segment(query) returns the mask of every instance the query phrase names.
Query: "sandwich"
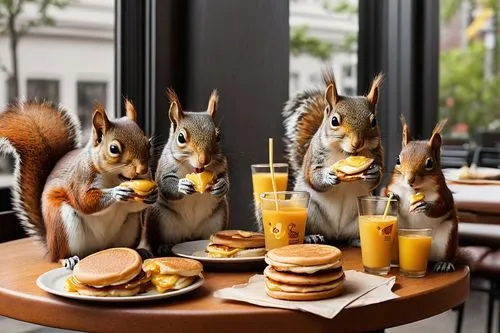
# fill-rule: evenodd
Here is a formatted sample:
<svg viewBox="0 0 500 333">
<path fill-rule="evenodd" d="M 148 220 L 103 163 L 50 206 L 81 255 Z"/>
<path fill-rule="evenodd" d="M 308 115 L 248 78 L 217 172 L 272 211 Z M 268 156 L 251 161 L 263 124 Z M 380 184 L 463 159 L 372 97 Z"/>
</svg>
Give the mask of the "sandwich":
<svg viewBox="0 0 500 333">
<path fill-rule="evenodd" d="M 81 295 L 106 297 L 111 296 L 119 297 L 124 296 L 133 296 L 141 292 L 146 291 L 150 278 L 150 276 L 142 270 L 142 260 L 139 254 L 135 250 L 127 248 L 113 248 L 100 251 L 84 258 L 77 263 L 73 270 L 72 275 L 68 277 L 65 283 L 65 289 L 70 292 L 76 292 Z"/>
<path fill-rule="evenodd" d="M 156 183 L 150 180 L 144 179 L 136 179 L 124 182 L 123 182 L 119 185 L 127 187 L 131 189 L 135 192 L 135 198 L 138 200 L 143 199 L 146 197 L 155 190 L 157 186 Z"/>
<path fill-rule="evenodd" d="M 331 166 L 331 170 L 335 172 L 337 176 L 341 181 L 346 182 L 355 181 L 361 179 L 364 173 L 371 165 L 374 161 L 374 159 L 363 156 L 350 156 L 345 159 L 338 161 Z"/>
<path fill-rule="evenodd" d="M 168 257 L 163 257 L 157 258 L 146 259 L 141 267 L 146 273 L 151 275 L 151 282 L 158 293 L 164 293 L 170 290 L 177 290 L 185 288 L 192 284 L 201 275 L 203 268 L 202 264 L 198 261 L 186 258 Z"/>
<path fill-rule="evenodd" d="M 267 254 L 265 260 L 268 265 L 264 270 L 265 284 L 265 291 L 270 297 L 283 300 L 304 301 L 325 299 L 341 295 L 344 291 L 344 283 L 345 277 L 342 266 L 342 252 L 337 248 L 332 246 L 315 244 L 300 244 L 296 245 L 290 245 L 270 250 Z"/>
<path fill-rule="evenodd" d="M 186 174 L 186 178 L 193 182 L 195 191 L 200 193 L 204 193 L 208 186 L 208 185 L 212 184 L 215 179 L 215 174 L 209 171 L 205 170 L 202 172 Z"/>
<path fill-rule="evenodd" d="M 422 201 L 425 199 L 425 195 L 422 193 L 419 192 L 411 195 L 410 196 L 410 205 L 413 205 Z"/>
<path fill-rule="evenodd" d="M 208 253 L 208 257 L 217 258 L 240 257 L 255 257 L 262 256 L 266 253 L 264 234 L 255 232 L 236 230 L 224 230 L 214 233 L 210 238 L 209 243 L 206 248 L 206 252 Z"/>
</svg>

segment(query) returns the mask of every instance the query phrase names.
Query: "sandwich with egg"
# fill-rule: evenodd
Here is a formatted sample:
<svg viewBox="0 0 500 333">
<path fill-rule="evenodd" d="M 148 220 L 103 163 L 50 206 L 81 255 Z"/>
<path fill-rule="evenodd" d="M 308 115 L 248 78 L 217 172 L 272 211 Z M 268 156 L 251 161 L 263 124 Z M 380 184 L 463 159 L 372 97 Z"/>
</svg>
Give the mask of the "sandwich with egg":
<svg viewBox="0 0 500 333">
<path fill-rule="evenodd" d="M 358 180 L 362 178 L 365 171 L 371 166 L 375 159 L 362 156 L 350 156 L 346 158 L 338 161 L 331 166 L 332 171 L 334 171 L 339 179 L 344 182 L 349 182 Z"/>
<path fill-rule="evenodd" d="M 142 268 L 147 274 L 151 275 L 151 282 L 158 293 L 164 293 L 171 290 L 179 290 L 187 287 L 195 282 L 198 278 L 202 277 L 203 266 L 199 261 L 185 258 L 169 257 L 161 257 L 159 258 L 151 258 L 144 261 Z"/>
<path fill-rule="evenodd" d="M 73 273 L 67 279 L 65 283 L 65 289 L 70 292 L 76 292 L 79 294 L 88 296 L 113 297 L 133 296 L 139 293 L 147 290 L 150 279 L 150 275 L 142 270 L 142 258 L 135 250 L 127 248 L 113 248 L 97 252 L 80 260 L 73 269 Z"/>
<path fill-rule="evenodd" d="M 262 256 L 266 253 L 264 234 L 260 233 L 240 230 L 222 230 L 211 235 L 209 242 L 206 248 L 206 252 L 208 253 L 208 257 L 214 258 L 245 257 L 257 257 Z"/>
<path fill-rule="evenodd" d="M 127 181 L 121 183 L 120 185 L 123 186 L 127 187 L 133 190 L 135 194 L 134 199 L 138 200 L 142 200 L 149 196 L 153 191 L 157 190 L 157 186 L 156 183 L 150 180 L 146 179 L 135 179 Z"/>
</svg>

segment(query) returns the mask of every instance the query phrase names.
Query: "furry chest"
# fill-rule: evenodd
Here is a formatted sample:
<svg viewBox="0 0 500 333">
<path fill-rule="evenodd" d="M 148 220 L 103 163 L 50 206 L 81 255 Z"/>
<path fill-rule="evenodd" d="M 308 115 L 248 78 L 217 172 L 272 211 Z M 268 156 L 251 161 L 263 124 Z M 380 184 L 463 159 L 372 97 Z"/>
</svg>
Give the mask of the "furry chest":
<svg viewBox="0 0 500 333">
<path fill-rule="evenodd" d="M 87 231 L 88 238 L 93 238 L 96 243 L 100 245 L 105 246 L 113 242 L 116 236 L 125 222 L 128 216 L 128 212 L 124 206 L 128 203 L 117 203 L 96 214 L 88 215 L 82 215 L 81 217 Z"/>
<path fill-rule="evenodd" d="M 175 210 L 180 216 L 183 221 L 188 224 L 192 226 L 196 226 L 202 221 L 206 219 L 211 216 L 216 207 L 218 206 L 219 200 L 209 193 L 206 192 L 202 194 L 197 193 L 187 196 L 180 200 L 175 202 L 173 206 Z"/>
</svg>

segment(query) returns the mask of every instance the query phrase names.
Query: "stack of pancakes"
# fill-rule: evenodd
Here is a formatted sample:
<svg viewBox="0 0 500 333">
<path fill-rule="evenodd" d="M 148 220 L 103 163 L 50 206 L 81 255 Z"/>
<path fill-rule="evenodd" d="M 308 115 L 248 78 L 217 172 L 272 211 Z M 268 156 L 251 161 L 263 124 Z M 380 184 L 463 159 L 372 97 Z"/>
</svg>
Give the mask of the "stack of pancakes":
<svg viewBox="0 0 500 333">
<path fill-rule="evenodd" d="M 343 285 L 345 277 L 342 267 L 342 252 L 337 248 L 332 246 L 315 244 L 300 244 L 298 245 L 291 245 L 274 249 L 268 252 L 265 261 L 269 264 L 264 271 L 266 292 L 270 297 L 286 300 L 316 300 L 329 298 L 337 296 L 343 293 Z"/>
<path fill-rule="evenodd" d="M 163 293 L 170 290 L 177 290 L 185 288 L 192 284 L 202 273 L 203 267 L 201 263 L 195 260 L 185 258 L 169 257 L 162 257 L 160 258 L 153 258 L 145 260 L 142 266 L 144 271 L 149 275 L 151 275 L 151 283 L 156 289 L 158 293 Z"/>
<path fill-rule="evenodd" d="M 75 267 L 72 275 L 67 278 L 65 286 L 66 290 L 89 296 L 132 296 L 145 291 L 150 280 L 150 276 L 142 270 L 142 259 L 136 251 L 128 248 L 111 248 L 91 255 L 81 260 Z"/>
<path fill-rule="evenodd" d="M 266 253 L 265 246 L 265 241 L 264 234 L 255 232 L 239 230 L 222 230 L 211 235 L 210 240 L 206 248 L 206 252 L 208 253 L 208 257 L 217 258 L 240 257 L 255 257 L 262 256 Z"/>
</svg>

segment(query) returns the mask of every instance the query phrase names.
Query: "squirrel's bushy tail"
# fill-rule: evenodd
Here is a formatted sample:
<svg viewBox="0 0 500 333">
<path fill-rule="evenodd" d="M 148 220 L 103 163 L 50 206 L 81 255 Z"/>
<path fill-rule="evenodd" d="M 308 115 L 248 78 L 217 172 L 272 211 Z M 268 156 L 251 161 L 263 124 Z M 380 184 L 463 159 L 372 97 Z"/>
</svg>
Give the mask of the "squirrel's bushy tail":
<svg viewBox="0 0 500 333">
<path fill-rule="evenodd" d="M 0 115 L 0 153 L 11 153 L 15 156 L 16 162 L 14 174 L 15 180 L 13 187 L 13 208 L 27 233 L 45 239 L 45 227 L 42 216 L 41 203 L 41 198 L 44 186 L 49 175 L 57 162 L 68 152 L 79 147 L 80 143 L 80 126 L 70 113 L 58 106 L 48 102 L 33 102 L 29 103 L 20 103 L 9 105 Z"/>
<path fill-rule="evenodd" d="M 311 139 L 321 125 L 323 120 L 326 103 L 324 99 L 324 90 L 316 89 L 300 92 L 289 100 L 286 104 L 282 113 L 284 118 L 285 136 L 285 144 L 286 156 L 289 162 L 292 172 L 296 173 L 301 169 L 304 156 L 308 149 Z M 323 83 L 325 87 L 334 82 L 334 76 L 331 68 L 325 68 L 322 72 Z"/>
</svg>

